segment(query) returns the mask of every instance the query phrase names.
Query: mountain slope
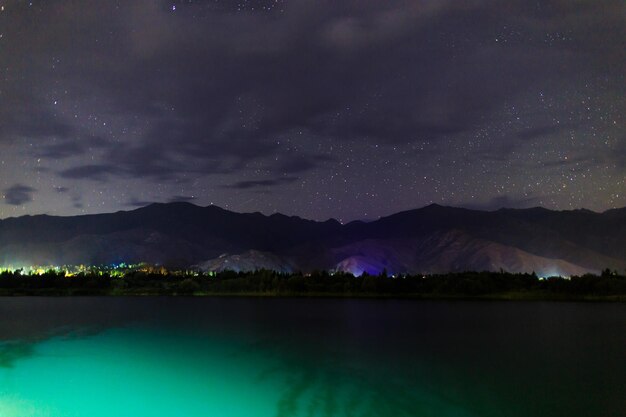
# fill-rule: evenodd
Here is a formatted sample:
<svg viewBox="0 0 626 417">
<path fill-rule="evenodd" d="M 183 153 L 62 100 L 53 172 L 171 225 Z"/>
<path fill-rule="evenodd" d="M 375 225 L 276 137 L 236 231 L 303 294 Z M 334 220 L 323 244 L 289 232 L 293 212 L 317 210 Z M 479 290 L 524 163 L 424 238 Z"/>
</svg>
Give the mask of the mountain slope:
<svg viewBox="0 0 626 417">
<path fill-rule="evenodd" d="M 559 259 L 553 259 L 537 256 L 516 248 L 485 240 L 474 238 L 461 231 L 454 230 L 447 232 L 436 232 L 420 238 L 389 240 L 369 240 L 361 241 L 333 250 L 338 260 L 337 269 L 359 275 L 363 272 L 378 274 L 385 270 L 390 274 L 399 273 L 426 274 L 467 271 L 497 271 L 501 270 L 523 272 L 534 272 L 541 276 L 562 275 L 567 276 L 583 274 L 589 270 Z"/>
<path fill-rule="evenodd" d="M 491 212 L 434 205 L 398 213 L 369 223 L 355 222 L 343 225 L 334 220 L 319 222 L 277 214 L 266 216 L 259 213 L 234 213 L 215 206 L 201 207 L 187 203 L 151 204 L 133 211 L 72 217 L 30 216 L 0 220 L 0 265 L 100 264 L 123 262 L 146 262 L 178 267 L 197 265 L 213 259 L 213 268 L 221 268 L 220 254 L 228 253 L 236 258 L 226 258 L 249 269 L 257 265 L 284 270 L 288 267 L 295 270 L 332 269 L 399 272 L 442 272 L 466 270 L 505 270 L 515 272 L 559 273 L 569 275 L 608 268 L 626 270 L 626 208 L 597 213 L 585 210 L 555 211 L 539 208 L 521 210 L 503 209 Z"/>
</svg>

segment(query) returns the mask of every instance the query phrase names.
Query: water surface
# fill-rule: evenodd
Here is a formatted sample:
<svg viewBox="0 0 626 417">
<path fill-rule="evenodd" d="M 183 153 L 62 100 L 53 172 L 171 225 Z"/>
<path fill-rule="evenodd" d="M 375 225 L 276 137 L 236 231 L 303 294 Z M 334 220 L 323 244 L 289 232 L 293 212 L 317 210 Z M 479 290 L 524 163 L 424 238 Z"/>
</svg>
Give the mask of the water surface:
<svg viewBox="0 0 626 417">
<path fill-rule="evenodd" d="M 218 416 L 222 417 L 353 416 L 482 416 L 626 416 L 626 305 L 606 303 L 440 302 L 401 300 L 278 299 L 270 298 L 0 298 L 0 417 L 50 416 L 124 417 Z"/>
</svg>

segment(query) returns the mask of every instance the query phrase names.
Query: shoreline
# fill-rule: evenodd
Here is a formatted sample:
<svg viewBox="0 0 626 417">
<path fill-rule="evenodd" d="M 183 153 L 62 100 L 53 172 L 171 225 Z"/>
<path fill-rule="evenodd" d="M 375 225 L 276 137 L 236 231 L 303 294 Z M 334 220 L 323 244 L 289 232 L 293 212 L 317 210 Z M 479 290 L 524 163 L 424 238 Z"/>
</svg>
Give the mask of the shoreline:
<svg viewBox="0 0 626 417">
<path fill-rule="evenodd" d="M 55 298 L 74 297 L 142 297 L 209 298 L 321 298 L 344 299 L 371 299 L 394 300 L 435 301 L 501 301 L 576 302 L 626 303 L 626 295 L 578 295 L 531 293 L 500 293 L 476 295 L 458 294 L 420 294 L 416 293 L 408 294 L 349 293 L 303 292 L 267 293 L 257 292 L 207 292 L 201 291 L 190 293 L 154 291 L 90 291 L 80 290 L 76 291 L 38 290 L 27 289 L 11 291 L 0 290 L 0 297 L 4 298 L 23 297 L 51 297 Z"/>
</svg>

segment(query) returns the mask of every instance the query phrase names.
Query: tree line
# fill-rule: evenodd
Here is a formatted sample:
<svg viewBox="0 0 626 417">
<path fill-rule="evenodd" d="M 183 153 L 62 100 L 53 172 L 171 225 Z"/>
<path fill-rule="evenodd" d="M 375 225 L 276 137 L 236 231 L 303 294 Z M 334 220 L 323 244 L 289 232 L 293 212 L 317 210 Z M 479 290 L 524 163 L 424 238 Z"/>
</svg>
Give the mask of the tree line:
<svg viewBox="0 0 626 417">
<path fill-rule="evenodd" d="M 426 275 L 409 275 L 387 276 L 387 274 L 354 276 L 348 273 L 333 273 L 318 271 L 309 274 L 297 273 L 286 274 L 268 270 L 249 272 L 226 271 L 208 274 L 191 271 L 168 272 L 130 271 L 121 276 L 104 273 L 86 272 L 69 276 L 66 272 L 50 270 L 42 274 L 25 274 L 21 271 L 5 271 L 0 274 L 0 295 L 256 295 L 279 296 L 375 296 L 440 298 L 444 297 L 525 298 L 531 299 L 606 298 L 626 300 L 626 276 L 607 269 L 598 275 L 590 274 L 568 278 L 552 277 L 543 279 L 533 273 L 481 272 L 467 272 Z"/>
</svg>

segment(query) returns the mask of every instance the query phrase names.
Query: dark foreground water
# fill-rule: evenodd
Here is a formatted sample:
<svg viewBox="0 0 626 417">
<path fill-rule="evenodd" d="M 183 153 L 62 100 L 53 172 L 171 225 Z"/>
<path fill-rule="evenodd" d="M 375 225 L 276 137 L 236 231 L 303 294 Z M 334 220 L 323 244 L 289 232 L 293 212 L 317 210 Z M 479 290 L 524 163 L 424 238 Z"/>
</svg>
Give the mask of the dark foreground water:
<svg viewBox="0 0 626 417">
<path fill-rule="evenodd" d="M 595 303 L 445 302 L 365 300 L 227 298 L 0 298 L 0 416 L 162 417 L 348 416 L 512 416 L 626 416 L 626 305 Z"/>
</svg>

